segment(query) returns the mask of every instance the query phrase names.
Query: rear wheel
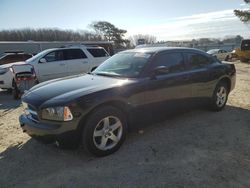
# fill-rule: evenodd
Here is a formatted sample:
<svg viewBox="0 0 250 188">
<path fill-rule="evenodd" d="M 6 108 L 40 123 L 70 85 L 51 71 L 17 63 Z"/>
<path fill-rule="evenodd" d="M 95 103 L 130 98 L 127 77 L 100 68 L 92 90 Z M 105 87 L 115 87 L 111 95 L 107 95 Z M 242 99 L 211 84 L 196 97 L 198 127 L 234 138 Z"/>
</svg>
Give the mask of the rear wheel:
<svg viewBox="0 0 250 188">
<path fill-rule="evenodd" d="M 83 132 L 82 142 L 84 147 L 88 152 L 97 156 L 105 156 L 113 153 L 118 150 L 124 141 L 126 136 L 127 130 L 127 123 L 126 119 L 124 115 L 120 110 L 116 108 L 111 106 L 102 107 L 94 111 L 88 118 L 85 125 Z"/>
<path fill-rule="evenodd" d="M 219 82 L 216 87 L 214 91 L 213 96 L 211 100 L 211 104 L 212 110 L 218 111 L 222 110 L 225 106 L 228 98 L 229 88 L 228 90 L 228 85 L 224 82 Z"/>
</svg>

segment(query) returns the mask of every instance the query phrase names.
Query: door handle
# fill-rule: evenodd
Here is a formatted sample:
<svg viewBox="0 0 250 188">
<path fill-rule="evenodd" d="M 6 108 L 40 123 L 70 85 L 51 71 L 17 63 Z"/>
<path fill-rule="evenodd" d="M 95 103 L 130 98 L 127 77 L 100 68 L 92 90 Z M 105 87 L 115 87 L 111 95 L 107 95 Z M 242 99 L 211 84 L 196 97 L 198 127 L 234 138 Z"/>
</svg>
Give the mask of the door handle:
<svg viewBox="0 0 250 188">
<path fill-rule="evenodd" d="M 58 65 L 63 66 L 67 64 L 61 63 Z"/>
</svg>

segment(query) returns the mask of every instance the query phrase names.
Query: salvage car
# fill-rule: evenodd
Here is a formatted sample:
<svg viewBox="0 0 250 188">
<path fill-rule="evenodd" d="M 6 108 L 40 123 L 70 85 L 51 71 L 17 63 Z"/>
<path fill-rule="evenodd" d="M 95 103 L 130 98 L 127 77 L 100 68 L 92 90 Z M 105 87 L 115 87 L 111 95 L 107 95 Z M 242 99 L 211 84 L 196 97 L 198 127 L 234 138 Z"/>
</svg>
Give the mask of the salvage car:
<svg viewBox="0 0 250 188">
<path fill-rule="evenodd" d="M 25 61 L 33 56 L 32 54 L 29 54 L 21 52 L 5 52 L 0 58 L 0 65 L 1 65 L 17 62 L 21 61 Z"/>
<path fill-rule="evenodd" d="M 108 155 L 118 150 L 124 141 L 128 130 L 133 124 L 130 120 L 137 116 L 141 109 L 149 108 L 167 101 L 183 101 L 191 99 L 203 98 L 208 100 L 210 108 L 217 111 L 221 110 L 225 107 L 229 93 L 235 88 L 236 71 L 233 64 L 225 64 L 208 54 L 199 50 L 186 48 L 177 48 L 155 47 L 153 48 L 143 48 L 124 51 L 113 56 L 98 67 L 91 73 L 48 81 L 35 86 L 23 95 L 22 102 L 26 112 L 19 117 L 20 125 L 24 132 L 37 139 L 49 141 L 56 140 L 58 144 L 63 146 L 78 143 L 80 142 L 88 152 L 97 156 L 103 156 Z"/>
<path fill-rule="evenodd" d="M 219 49 L 213 49 L 206 52 L 209 54 L 210 54 L 216 58 L 222 61 L 225 61 L 223 60 L 228 61 L 231 57 L 231 53 L 225 50 Z"/>
</svg>

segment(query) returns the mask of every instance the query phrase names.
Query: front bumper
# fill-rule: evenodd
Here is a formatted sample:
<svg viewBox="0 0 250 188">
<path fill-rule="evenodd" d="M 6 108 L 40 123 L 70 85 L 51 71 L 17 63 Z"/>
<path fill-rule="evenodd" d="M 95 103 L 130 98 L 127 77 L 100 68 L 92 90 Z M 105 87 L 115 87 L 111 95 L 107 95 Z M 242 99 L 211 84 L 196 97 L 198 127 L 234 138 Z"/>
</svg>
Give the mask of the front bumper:
<svg viewBox="0 0 250 188">
<path fill-rule="evenodd" d="M 23 131 L 24 132 L 31 136 L 45 136 L 54 137 L 56 138 L 68 133 L 77 132 L 77 123 L 73 121 L 69 122 L 56 122 L 48 123 L 40 122 L 36 122 L 31 119 L 25 114 L 24 114 L 19 117 L 19 119 L 20 125 Z"/>
</svg>

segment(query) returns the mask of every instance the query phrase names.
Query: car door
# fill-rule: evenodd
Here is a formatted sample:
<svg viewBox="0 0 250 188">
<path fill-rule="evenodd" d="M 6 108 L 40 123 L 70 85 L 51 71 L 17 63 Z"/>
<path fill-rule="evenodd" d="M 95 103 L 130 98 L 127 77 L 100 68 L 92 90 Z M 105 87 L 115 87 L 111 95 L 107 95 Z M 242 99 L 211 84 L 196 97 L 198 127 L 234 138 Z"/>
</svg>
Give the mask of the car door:
<svg viewBox="0 0 250 188">
<path fill-rule="evenodd" d="M 186 64 L 190 77 L 190 81 L 192 84 L 192 95 L 194 98 L 203 97 L 210 97 L 213 90 L 214 83 L 213 82 L 211 75 L 213 71 L 212 67 L 212 63 L 214 62 L 213 58 L 209 58 L 209 57 L 199 53 L 193 52 L 187 52 L 186 54 L 185 52 Z"/>
<path fill-rule="evenodd" d="M 45 59 L 45 62 L 38 61 L 36 66 L 35 69 L 38 75 L 39 82 L 41 82 L 53 79 L 58 78 L 64 77 L 68 75 L 68 72 L 66 60 L 64 54 L 64 50 L 55 50 L 45 55 L 42 59 Z"/>
<path fill-rule="evenodd" d="M 148 103 L 158 103 L 160 102 L 176 100 L 190 98 L 191 96 L 191 89 L 189 79 L 189 75 L 186 69 L 184 62 L 184 57 L 182 53 L 178 52 L 173 52 L 169 53 L 161 53 L 157 55 L 154 59 L 151 68 L 150 66 L 149 74 L 152 74 L 156 68 L 161 66 L 165 66 L 167 71 L 159 74 L 155 74 L 154 78 L 149 79 L 147 85 L 147 90 L 145 93 L 145 101 Z"/>
<path fill-rule="evenodd" d="M 68 76 L 73 75 L 85 73 L 90 71 L 90 64 L 89 60 L 86 55 L 83 51 L 84 50 L 78 49 L 66 49 L 65 52 L 66 62 L 68 70 Z"/>
</svg>

